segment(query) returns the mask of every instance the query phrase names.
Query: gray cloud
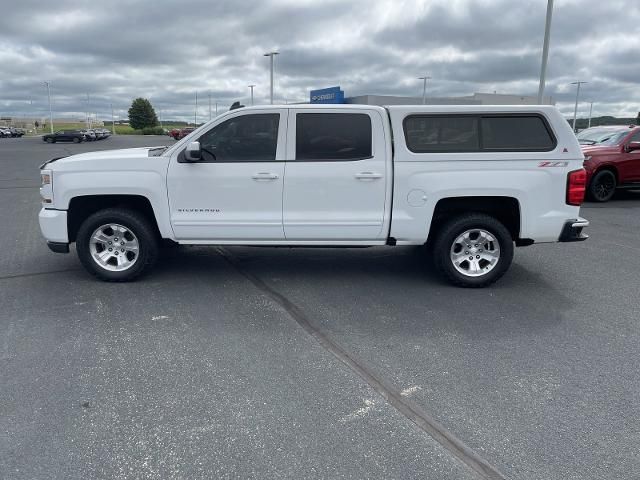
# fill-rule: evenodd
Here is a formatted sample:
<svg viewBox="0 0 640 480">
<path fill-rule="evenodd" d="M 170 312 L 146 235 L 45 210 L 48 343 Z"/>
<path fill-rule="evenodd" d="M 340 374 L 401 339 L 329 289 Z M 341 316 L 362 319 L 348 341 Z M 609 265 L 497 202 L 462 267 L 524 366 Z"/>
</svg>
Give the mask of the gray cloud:
<svg viewBox="0 0 640 480">
<path fill-rule="evenodd" d="M 542 0 L 395 0 L 313 1 L 307 0 L 235 1 L 185 0 L 178 2 L 152 0 L 131 2 L 119 0 L 89 4 L 70 0 L 51 2 L 27 0 L 13 3 L 0 16 L 0 115 L 43 115 L 47 109 L 43 80 L 50 81 L 56 116 L 78 116 L 87 110 L 87 92 L 90 96 L 89 108 L 103 118 L 110 117 L 110 103 L 122 118 L 134 96 L 148 97 L 165 118 L 193 118 L 195 91 L 199 91 L 201 118 L 208 116 L 208 95 L 226 109 L 234 100 L 248 102 L 248 84 L 256 83 L 256 102 L 268 101 L 268 60 L 261 55 L 272 48 L 282 52 L 276 59 L 276 98 L 281 101 L 306 101 L 309 89 L 341 84 L 348 95 L 371 94 L 420 95 L 421 83 L 415 78 L 426 73 L 434 78 L 429 85 L 430 96 L 468 95 L 476 91 L 524 94 L 535 94 L 537 87 L 546 2 Z M 594 113 L 633 116 L 640 110 L 640 6 L 636 0 L 556 0 L 546 94 L 552 95 L 564 113 L 572 112 L 575 89 L 568 84 L 577 79 L 590 81 L 585 87 L 581 111 L 586 114 L 589 101 L 594 101 Z"/>
</svg>

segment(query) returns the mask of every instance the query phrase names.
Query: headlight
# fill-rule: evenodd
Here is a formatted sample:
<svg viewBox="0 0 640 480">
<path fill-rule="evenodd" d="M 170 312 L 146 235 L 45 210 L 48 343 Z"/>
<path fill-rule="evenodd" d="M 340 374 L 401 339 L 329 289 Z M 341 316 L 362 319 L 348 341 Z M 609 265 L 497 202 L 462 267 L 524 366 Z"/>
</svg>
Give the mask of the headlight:
<svg viewBox="0 0 640 480">
<path fill-rule="evenodd" d="M 51 204 L 53 200 L 53 193 L 52 174 L 52 170 L 41 170 L 41 181 L 40 194 L 44 204 Z"/>
</svg>

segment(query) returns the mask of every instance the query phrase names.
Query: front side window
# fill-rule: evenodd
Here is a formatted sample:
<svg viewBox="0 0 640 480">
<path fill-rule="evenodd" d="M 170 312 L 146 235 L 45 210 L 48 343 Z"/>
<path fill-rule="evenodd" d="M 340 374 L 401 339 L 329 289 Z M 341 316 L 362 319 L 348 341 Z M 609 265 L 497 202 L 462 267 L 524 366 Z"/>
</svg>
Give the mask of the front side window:
<svg viewBox="0 0 640 480">
<path fill-rule="evenodd" d="M 458 152 L 479 151 L 478 118 L 470 116 L 412 116 L 406 118 L 404 125 L 407 146 L 412 151 L 417 153 L 430 152 Z"/>
<path fill-rule="evenodd" d="M 218 124 L 199 138 L 201 146 L 203 161 L 216 162 L 235 162 L 274 161 L 276 157 L 278 130 L 280 114 L 249 114 L 235 117 Z"/>
<path fill-rule="evenodd" d="M 331 160 L 360 160 L 372 157 L 372 130 L 371 119 L 368 114 L 350 113 L 297 113 L 296 118 L 296 160 L 316 161 Z"/>
</svg>

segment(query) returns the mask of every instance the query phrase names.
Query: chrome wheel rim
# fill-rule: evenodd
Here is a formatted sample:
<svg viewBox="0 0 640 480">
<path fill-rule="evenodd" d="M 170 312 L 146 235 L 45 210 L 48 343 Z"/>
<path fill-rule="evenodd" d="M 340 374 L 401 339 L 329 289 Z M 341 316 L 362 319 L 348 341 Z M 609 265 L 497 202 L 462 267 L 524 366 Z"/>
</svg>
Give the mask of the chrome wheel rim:
<svg viewBox="0 0 640 480">
<path fill-rule="evenodd" d="M 111 271 L 123 271 L 129 269 L 137 262 L 139 254 L 139 241 L 133 232 L 126 227 L 119 224 L 110 223 L 101 226 L 96 229 L 91 236 L 89 246 L 92 259 L 97 265 L 106 270 Z"/>
<path fill-rule="evenodd" d="M 452 244 L 450 251 L 450 259 L 457 272 L 469 277 L 479 277 L 485 275 L 494 269 L 498 263 L 500 258 L 500 247 L 496 237 L 486 230 L 482 229 L 468 229 L 456 238 Z"/>
</svg>

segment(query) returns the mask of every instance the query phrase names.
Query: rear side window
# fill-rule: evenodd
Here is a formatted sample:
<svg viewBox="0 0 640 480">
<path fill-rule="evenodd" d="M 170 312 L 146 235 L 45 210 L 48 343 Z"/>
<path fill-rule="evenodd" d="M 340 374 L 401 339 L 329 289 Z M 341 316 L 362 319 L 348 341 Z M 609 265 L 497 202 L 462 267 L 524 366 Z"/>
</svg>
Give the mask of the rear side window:
<svg viewBox="0 0 640 480">
<path fill-rule="evenodd" d="M 296 118 L 296 160 L 316 161 L 329 160 L 357 160 L 372 157 L 372 131 L 371 120 L 368 114 L 346 113 L 297 113 Z"/>
<path fill-rule="evenodd" d="M 456 152 L 479 151 L 478 118 L 473 116 L 412 116 L 405 119 L 404 126 L 407 145 L 412 152 Z"/>
<path fill-rule="evenodd" d="M 555 148 L 555 141 L 546 126 L 542 118 L 537 116 L 497 116 L 493 117 L 483 117 L 481 121 L 482 143 L 483 149 L 492 150 L 530 150 L 537 151 L 551 150 Z"/>
<path fill-rule="evenodd" d="M 555 148 L 556 140 L 546 122 L 540 115 L 515 115 L 413 115 L 404 119 L 404 132 L 408 149 L 415 153 L 442 152 L 518 151 L 549 151 Z"/>
</svg>

